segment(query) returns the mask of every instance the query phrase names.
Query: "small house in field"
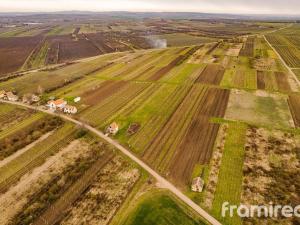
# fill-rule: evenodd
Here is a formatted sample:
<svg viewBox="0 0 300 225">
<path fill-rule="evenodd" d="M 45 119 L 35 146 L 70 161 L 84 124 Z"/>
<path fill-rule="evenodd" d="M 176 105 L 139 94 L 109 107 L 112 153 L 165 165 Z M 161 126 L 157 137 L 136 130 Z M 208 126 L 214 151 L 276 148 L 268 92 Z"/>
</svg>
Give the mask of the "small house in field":
<svg viewBox="0 0 300 225">
<path fill-rule="evenodd" d="M 204 185 L 204 181 L 199 177 L 197 177 L 193 179 L 191 187 L 192 191 L 197 192 L 202 192 L 203 190 Z"/>
<path fill-rule="evenodd" d="M 81 97 L 76 97 L 75 99 L 74 97 L 74 102 L 77 103 L 81 101 Z"/>
<path fill-rule="evenodd" d="M 19 97 L 11 92 L 6 92 L 5 96 L 3 97 L 5 98 L 9 101 L 13 101 L 14 102 L 18 101 Z"/>
<path fill-rule="evenodd" d="M 6 96 L 6 92 L 4 90 L 0 90 L 0 99 L 2 99 Z"/>
<path fill-rule="evenodd" d="M 47 106 L 50 108 L 48 109 L 54 110 L 58 110 L 56 109 L 63 110 L 67 104 L 67 102 L 65 100 L 61 99 L 56 99 L 58 100 L 54 100 L 48 101 Z"/>
<path fill-rule="evenodd" d="M 77 112 L 77 108 L 75 106 L 67 105 L 66 105 L 63 110 L 64 110 L 64 113 L 71 114 L 76 114 Z"/>
<path fill-rule="evenodd" d="M 118 132 L 119 128 L 116 122 L 113 122 L 113 123 L 109 125 L 107 129 L 107 133 L 112 134 L 114 135 Z"/>
</svg>

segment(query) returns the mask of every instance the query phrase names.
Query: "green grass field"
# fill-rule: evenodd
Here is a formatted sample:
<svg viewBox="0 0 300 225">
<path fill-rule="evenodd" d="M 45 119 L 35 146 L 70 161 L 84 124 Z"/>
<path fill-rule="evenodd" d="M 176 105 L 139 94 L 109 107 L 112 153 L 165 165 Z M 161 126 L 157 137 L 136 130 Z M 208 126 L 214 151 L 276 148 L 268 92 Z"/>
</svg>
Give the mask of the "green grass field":
<svg viewBox="0 0 300 225">
<path fill-rule="evenodd" d="M 171 225 L 206 225 L 200 219 L 192 215 L 186 211 L 186 208 L 167 192 L 157 191 L 151 191 L 143 195 L 132 205 L 127 209 L 128 215 L 123 221 L 119 221 L 118 225 Z"/>
<path fill-rule="evenodd" d="M 218 40 L 217 38 L 202 37 L 198 36 L 194 36 L 189 34 L 179 33 L 175 33 L 173 34 L 167 34 L 156 36 L 154 36 L 154 37 L 162 39 L 166 39 L 168 47 L 182 46 L 197 45 L 210 42 L 214 42 Z"/>
<path fill-rule="evenodd" d="M 251 92 L 241 91 L 236 92 L 231 93 L 229 102 L 225 117 L 227 119 L 231 120 L 242 121 L 253 125 L 262 126 L 266 126 L 280 128 L 290 128 L 294 126 L 292 121 L 292 117 L 287 101 L 287 97 L 283 95 L 272 95 L 264 93 L 263 94 L 259 94 Z"/>
<path fill-rule="evenodd" d="M 242 186 L 244 154 L 244 150 L 245 138 L 247 126 L 243 124 L 235 123 L 230 123 L 227 136 L 225 141 L 225 145 L 221 163 L 215 195 L 214 197 L 212 213 L 217 218 L 225 225 L 236 225 L 243 224 L 238 216 L 222 218 L 221 213 L 222 205 L 224 202 L 228 202 L 232 205 L 239 205 L 241 196 Z"/>
</svg>

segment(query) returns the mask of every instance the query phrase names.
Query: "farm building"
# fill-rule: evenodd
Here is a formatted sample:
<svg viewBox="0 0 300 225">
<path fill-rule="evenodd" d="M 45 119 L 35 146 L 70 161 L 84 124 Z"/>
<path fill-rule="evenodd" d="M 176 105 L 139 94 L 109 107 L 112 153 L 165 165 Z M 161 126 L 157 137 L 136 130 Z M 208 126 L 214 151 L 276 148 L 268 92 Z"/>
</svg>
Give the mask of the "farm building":
<svg viewBox="0 0 300 225">
<path fill-rule="evenodd" d="M 204 181 L 199 177 L 197 177 L 193 179 L 191 187 L 192 191 L 197 192 L 202 192 L 203 190 L 204 185 Z"/>
<path fill-rule="evenodd" d="M 118 132 L 119 128 L 116 122 L 113 122 L 112 125 L 111 123 L 107 129 L 107 133 L 113 134 L 114 135 Z"/>
<path fill-rule="evenodd" d="M 4 90 L 1 90 L 0 93 L 0 99 L 5 97 L 6 93 Z"/>
<path fill-rule="evenodd" d="M 47 103 L 47 105 L 49 108 L 49 109 L 53 110 L 60 109 L 60 110 L 64 109 L 67 104 L 68 103 L 64 100 L 62 99 L 58 99 L 56 100 L 52 100 Z"/>
<path fill-rule="evenodd" d="M 6 92 L 5 96 L 3 97 L 9 101 L 13 101 L 14 102 L 18 101 L 19 97 L 11 92 Z"/>
<path fill-rule="evenodd" d="M 63 110 L 64 110 L 64 113 L 72 114 L 76 114 L 77 112 L 77 108 L 75 106 L 67 105 L 66 105 Z"/>
<path fill-rule="evenodd" d="M 81 97 L 77 97 L 75 98 L 74 99 L 75 104 L 76 103 L 81 101 Z"/>
</svg>

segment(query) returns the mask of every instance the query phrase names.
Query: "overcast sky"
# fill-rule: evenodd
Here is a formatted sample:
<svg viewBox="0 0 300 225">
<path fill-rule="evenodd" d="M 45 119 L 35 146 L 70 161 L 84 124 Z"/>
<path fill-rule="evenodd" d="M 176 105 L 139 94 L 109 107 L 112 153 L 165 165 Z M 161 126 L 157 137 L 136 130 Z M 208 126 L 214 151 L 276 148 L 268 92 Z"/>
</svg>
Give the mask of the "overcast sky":
<svg viewBox="0 0 300 225">
<path fill-rule="evenodd" d="M 256 14 L 287 14 L 300 15 L 300 0 L 0 0 L 0 12 L 10 12 L 53 11 L 68 11 L 72 10 L 91 11 L 173 11 L 198 12 L 215 13 Z"/>
</svg>

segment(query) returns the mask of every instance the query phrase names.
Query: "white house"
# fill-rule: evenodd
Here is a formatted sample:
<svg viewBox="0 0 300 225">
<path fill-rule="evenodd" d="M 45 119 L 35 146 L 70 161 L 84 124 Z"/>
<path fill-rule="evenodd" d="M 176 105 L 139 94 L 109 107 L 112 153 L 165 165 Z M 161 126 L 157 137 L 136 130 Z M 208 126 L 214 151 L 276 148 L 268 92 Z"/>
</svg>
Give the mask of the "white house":
<svg viewBox="0 0 300 225">
<path fill-rule="evenodd" d="M 67 104 L 67 102 L 65 100 L 61 99 L 56 99 L 58 100 L 54 100 L 48 101 L 47 106 L 50 108 L 48 109 L 54 110 L 58 110 L 56 109 L 63 110 Z"/>
<path fill-rule="evenodd" d="M 112 125 L 111 123 L 107 129 L 107 133 L 113 134 L 114 135 L 118 132 L 119 128 L 116 122 L 113 122 Z"/>
<path fill-rule="evenodd" d="M 76 103 L 80 101 L 81 101 L 81 97 L 77 97 L 75 98 L 74 99 L 75 104 Z"/>
<path fill-rule="evenodd" d="M 76 114 L 77 112 L 77 108 L 75 106 L 67 105 L 66 105 L 63 110 L 64 110 L 64 113 L 72 114 Z"/>
<path fill-rule="evenodd" d="M 13 101 L 14 102 L 18 101 L 19 97 L 16 95 L 15 95 L 11 92 L 6 92 L 5 96 L 8 101 Z"/>
<path fill-rule="evenodd" d="M 197 177 L 193 179 L 191 187 L 192 191 L 197 192 L 202 192 L 203 190 L 204 185 L 204 181 L 199 177 Z"/>
</svg>

